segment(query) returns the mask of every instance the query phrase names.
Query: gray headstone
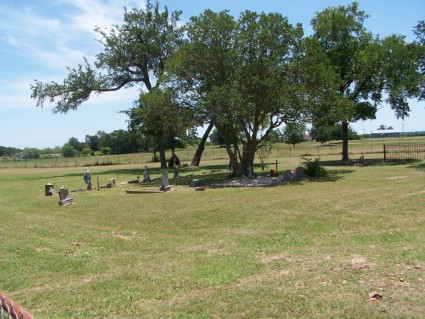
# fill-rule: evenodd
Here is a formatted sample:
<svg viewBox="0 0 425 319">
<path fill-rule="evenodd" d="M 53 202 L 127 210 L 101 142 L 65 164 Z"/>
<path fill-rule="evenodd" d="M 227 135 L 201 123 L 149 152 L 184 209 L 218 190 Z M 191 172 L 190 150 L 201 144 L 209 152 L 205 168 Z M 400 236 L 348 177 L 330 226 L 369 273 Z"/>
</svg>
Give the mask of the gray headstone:
<svg viewBox="0 0 425 319">
<path fill-rule="evenodd" d="M 293 176 L 291 170 L 285 170 L 283 174 L 283 177 L 284 181 L 291 181 L 293 180 Z"/>
<path fill-rule="evenodd" d="M 298 179 L 303 179 L 305 175 L 304 170 L 304 168 L 302 167 L 297 167 L 295 171 L 296 177 Z"/>
<path fill-rule="evenodd" d="M 73 204 L 73 199 L 70 197 L 69 190 L 64 187 L 61 187 L 59 191 L 59 199 L 60 197 L 59 205 L 61 206 L 70 205 L 68 204 Z"/>
<path fill-rule="evenodd" d="M 111 178 L 113 179 L 108 179 L 107 188 L 111 188 L 116 186 L 116 183 L 115 178 Z"/>
<path fill-rule="evenodd" d="M 191 187 L 197 187 L 204 186 L 204 180 L 200 179 L 195 179 L 191 181 L 190 186 Z"/>
<path fill-rule="evenodd" d="M 150 181 L 150 179 L 149 170 L 147 166 L 145 166 L 145 169 L 143 175 L 144 176 L 143 181 L 146 182 Z"/>
</svg>

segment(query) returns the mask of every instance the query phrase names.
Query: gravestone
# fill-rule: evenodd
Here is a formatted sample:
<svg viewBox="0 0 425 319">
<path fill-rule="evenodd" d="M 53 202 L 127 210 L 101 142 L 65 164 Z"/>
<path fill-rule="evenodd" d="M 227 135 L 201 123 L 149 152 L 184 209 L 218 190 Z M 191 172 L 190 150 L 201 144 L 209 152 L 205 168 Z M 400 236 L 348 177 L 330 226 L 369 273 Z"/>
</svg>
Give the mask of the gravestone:
<svg viewBox="0 0 425 319">
<path fill-rule="evenodd" d="M 144 176 L 143 180 L 144 182 L 148 182 L 152 179 L 150 179 L 149 170 L 147 166 L 145 166 L 145 169 L 143 175 Z"/>
<path fill-rule="evenodd" d="M 87 189 L 90 190 L 92 189 L 92 187 L 91 174 L 88 168 L 86 166 L 84 175 L 83 177 L 84 181 L 87 185 Z"/>
<path fill-rule="evenodd" d="M 111 188 L 116 186 L 116 183 L 115 178 L 111 178 L 113 179 L 108 179 L 107 188 Z"/>
<path fill-rule="evenodd" d="M 295 171 L 296 180 L 297 179 L 303 179 L 305 175 L 304 170 L 304 168 L 302 167 L 297 167 Z"/>
<path fill-rule="evenodd" d="M 285 170 L 283 176 L 283 180 L 286 181 L 292 181 L 293 179 L 292 171 L 290 170 Z"/>
<path fill-rule="evenodd" d="M 53 184 L 49 183 L 48 182 L 45 186 L 45 196 L 52 196 L 54 192 L 54 189 Z"/>
<path fill-rule="evenodd" d="M 171 189 L 170 185 L 169 184 L 168 176 L 168 172 L 164 172 L 162 176 L 161 177 L 161 182 L 160 191 L 170 191 Z"/>
<path fill-rule="evenodd" d="M 191 181 L 190 186 L 191 187 L 197 187 L 204 186 L 204 180 L 200 179 L 195 179 Z"/>
<path fill-rule="evenodd" d="M 59 191 L 59 196 L 60 200 L 59 202 L 59 206 L 64 206 L 68 205 L 73 204 L 73 199 L 70 197 L 69 190 L 62 186 Z"/>
</svg>

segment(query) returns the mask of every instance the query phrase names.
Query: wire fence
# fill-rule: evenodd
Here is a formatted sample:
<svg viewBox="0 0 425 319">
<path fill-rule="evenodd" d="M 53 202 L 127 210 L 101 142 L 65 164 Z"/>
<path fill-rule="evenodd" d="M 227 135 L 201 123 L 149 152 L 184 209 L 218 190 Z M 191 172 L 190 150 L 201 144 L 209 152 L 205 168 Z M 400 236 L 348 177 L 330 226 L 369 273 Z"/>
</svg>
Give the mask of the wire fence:
<svg viewBox="0 0 425 319">
<path fill-rule="evenodd" d="M 146 164 L 154 162 L 154 153 L 136 153 L 134 154 L 106 155 L 100 155 L 85 157 L 66 158 L 59 156 L 53 156 L 46 158 L 15 160 L 11 158 L 3 157 L 0 161 L 0 168 L 51 168 L 97 166 L 118 165 Z M 269 155 L 268 159 L 303 157 L 317 157 L 342 154 L 342 145 L 338 143 L 319 144 L 314 142 L 308 142 L 295 146 L 284 144 L 276 144 Z M 349 147 L 350 155 L 355 156 L 367 154 L 383 154 L 382 142 L 365 143 L 357 142 L 352 142 Z M 225 160 L 229 158 L 225 148 L 216 147 L 214 148 L 208 148 L 203 152 L 201 161 L 206 161 Z M 175 151 L 182 163 L 190 164 L 195 154 L 196 149 L 182 149 Z M 166 154 L 168 159 L 171 155 L 171 151 Z M 260 163 L 258 155 L 255 160 Z"/>
<path fill-rule="evenodd" d="M 6 295 L 1 291 L 0 292 L 0 319 L 12 319 L 10 318 L 17 319 L 34 319 L 34 318 L 31 314 L 26 311 L 18 304 L 14 302 L 11 298 Z"/>
<path fill-rule="evenodd" d="M 411 143 L 400 143 L 393 144 L 384 144 L 384 162 L 399 160 L 421 160 L 425 159 L 425 144 Z"/>
</svg>

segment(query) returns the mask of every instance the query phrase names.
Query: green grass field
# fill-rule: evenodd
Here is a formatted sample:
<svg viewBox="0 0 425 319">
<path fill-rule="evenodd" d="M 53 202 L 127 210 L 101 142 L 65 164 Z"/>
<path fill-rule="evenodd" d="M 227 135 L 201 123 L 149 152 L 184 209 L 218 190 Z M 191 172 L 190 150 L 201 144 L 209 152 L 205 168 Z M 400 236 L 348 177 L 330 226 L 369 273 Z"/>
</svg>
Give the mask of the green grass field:
<svg viewBox="0 0 425 319">
<path fill-rule="evenodd" d="M 266 188 L 209 188 L 203 193 L 187 186 L 193 178 L 202 178 L 210 183 L 226 178 L 225 161 L 203 161 L 200 169 L 186 168 L 181 170 L 181 179 L 169 180 L 174 191 L 156 194 L 126 194 L 125 189 L 158 189 L 161 170 L 151 165 L 151 176 L 157 180 L 143 185 L 120 184 L 143 174 L 144 165 L 124 165 L 91 167 L 93 179 L 104 186 L 109 178 L 115 178 L 118 186 L 114 188 L 71 193 L 75 204 L 60 208 L 58 195 L 45 196 L 45 183 L 54 183 L 56 191 L 62 185 L 71 190 L 83 187 L 83 167 L 0 169 L 0 236 L 1 240 L 0 275 L 0 288 L 38 319 L 43 318 L 423 318 L 425 307 L 425 161 L 383 164 L 382 159 L 366 156 L 367 166 L 337 165 L 340 155 L 327 155 L 322 157 L 329 174 L 326 178 L 312 179 Z M 302 162 L 301 157 L 279 158 L 279 170 L 294 168 Z M 368 296 L 374 290 L 383 297 L 377 301 Z"/>
</svg>

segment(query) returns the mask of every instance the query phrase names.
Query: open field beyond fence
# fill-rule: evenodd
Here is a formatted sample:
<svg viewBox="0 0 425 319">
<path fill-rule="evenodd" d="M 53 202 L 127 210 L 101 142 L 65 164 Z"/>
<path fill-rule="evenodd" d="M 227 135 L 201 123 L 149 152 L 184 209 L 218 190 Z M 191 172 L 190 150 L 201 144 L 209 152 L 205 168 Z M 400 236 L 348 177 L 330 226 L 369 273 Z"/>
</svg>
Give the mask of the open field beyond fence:
<svg viewBox="0 0 425 319">
<path fill-rule="evenodd" d="M 0 161 L 0 168 L 42 168 L 73 167 L 96 166 L 113 165 L 152 164 L 153 153 L 138 153 L 136 154 L 106 155 L 70 158 L 56 157 L 30 160 L 14 161 L 11 158 L 5 157 Z M 298 144 L 294 147 L 286 144 L 276 144 L 273 148 L 268 160 L 273 162 L 282 158 L 297 158 L 305 156 L 314 158 L 341 154 L 342 146 L 340 142 L 330 142 L 323 145 L 315 142 L 306 142 Z M 420 143 L 425 144 L 425 137 L 407 137 L 405 138 L 382 138 L 355 140 L 349 142 L 349 155 L 353 158 L 357 158 L 362 155 L 375 158 L 379 157 L 384 159 L 384 143 Z M 202 161 L 220 161 L 228 158 L 225 148 L 221 148 L 217 146 L 208 146 L 204 152 L 202 157 Z M 196 150 L 193 146 L 186 149 L 178 149 L 176 151 L 182 161 L 189 164 L 194 156 Z M 170 156 L 171 152 L 167 152 L 167 156 Z M 259 157 L 255 161 L 259 163 Z"/>
<path fill-rule="evenodd" d="M 67 206 L 58 206 L 59 195 L 45 196 L 45 184 L 50 183 L 57 189 L 63 185 L 70 190 L 84 188 L 82 167 L 39 168 L 5 168 L 0 170 L 0 235 L 1 241 L 0 288 L 36 318 L 109 318 L 350 318 L 423 318 L 425 306 L 425 161 L 383 163 L 381 155 L 366 155 L 366 166 L 357 166 L 355 161 L 339 166 L 340 154 L 320 156 L 329 174 L 326 178 L 310 179 L 264 188 L 207 188 L 202 193 L 188 186 L 192 179 L 202 178 L 207 184 L 227 179 L 226 160 L 204 160 L 200 168 L 182 168 L 179 179 L 169 178 L 173 191 L 164 193 L 126 194 L 125 189 L 157 190 L 162 170 L 151 165 L 152 182 L 138 185 L 125 183 L 143 174 L 144 163 L 91 167 L 92 177 L 103 185 L 111 178 L 116 178 L 117 188 L 71 192 L 75 204 Z M 301 156 L 279 157 L 280 169 L 290 169 L 303 164 Z M 262 174 L 261 167 L 255 167 L 256 174 Z"/>
</svg>

